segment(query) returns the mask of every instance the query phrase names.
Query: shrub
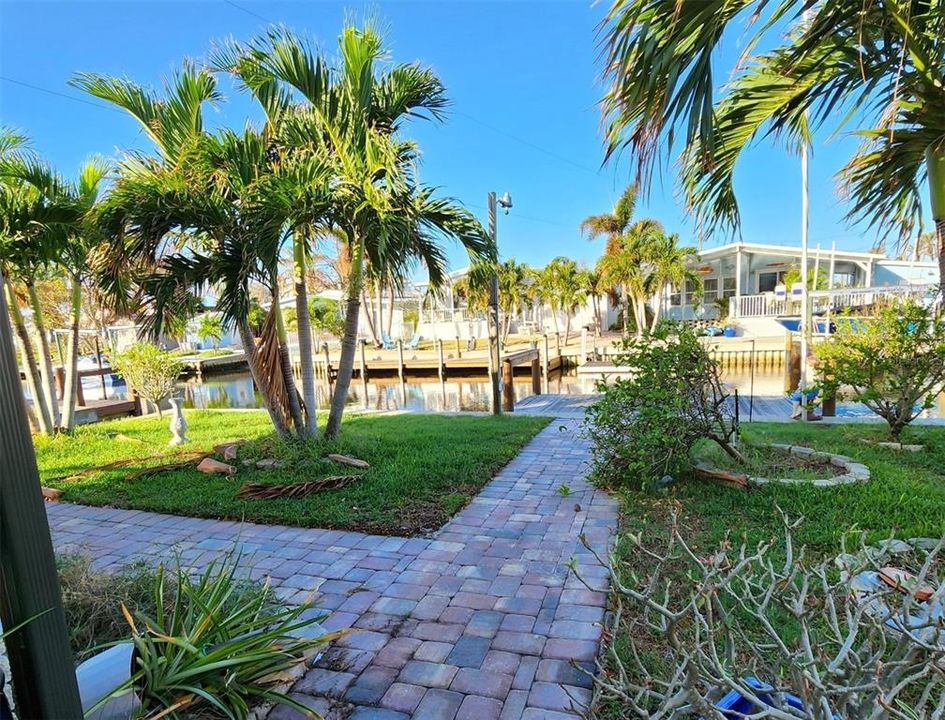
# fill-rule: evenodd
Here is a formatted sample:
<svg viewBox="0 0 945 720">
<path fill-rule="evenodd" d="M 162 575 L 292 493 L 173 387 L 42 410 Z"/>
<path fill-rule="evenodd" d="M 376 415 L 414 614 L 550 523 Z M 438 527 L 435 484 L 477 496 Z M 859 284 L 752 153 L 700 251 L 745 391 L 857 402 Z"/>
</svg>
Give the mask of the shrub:
<svg viewBox="0 0 945 720">
<path fill-rule="evenodd" d="M 897 590 L 880 583 L 850 585 L 861 571 L 877 572 L 889 556 L 862 545 L 858 553 L 841 556 L 843 571 L 838 573 L 831 559 L 812 564 L 791 540 L 792 523 L 785 521 L 785 541 L 763 543 L 754 548 L 725 542 L 711 554 L 686 543 L 675 517 L 668 539 L 623 535 L 618 541 L 612 564 L 614 642 L 604 654 L 609 667 L 596 678 L 601 703 L 619 708 L 623 717 L 724 720 L 730 717 L 805 718 L 811 720 L 938 717 L 945 701 L 945 644 L 934 606 L 943 601 L 941 588 L 928 603 L 920 603 L 911 591 Z M 916 587 L 942 588 L 941 542 L 929 552 L 915 550 Z M 755 707 L 724 714 L 714 706 L 731 689 L 740 692 Z M 619 560 L 620 556 L 632 558 L 640 576 Z M 753 677 L 770 688 L 764 693 L 747 679 Z M 802 700 L 790 706 L 786 693 Z"/>
<path fill-rule="evenodd" d="M 246 592 L 247 582 L 238 576 L 238 558 L 228 557 L 219 564 L 212 563 L 195 578 L 179 565 L 169 575 L 162 566 L 157 569 L 152 591 L 157 599 L 170 596 L 170 603 L 155 603 L 156 609 L 150 614 L 121 607 L 134 645 L 134 671 L 130 679 L 97 703 L 96 708 L 111 698 L 133 689 L 142 703 L 135 717 L 194 717 L 206 712 L 231 718 L 246 717 L 253 705 L 271 701 L 287 705 L 307 716 L 310 710 L 276 689 L 294 677 L 301 665 L 320 646 L 340 636 L 344 631 L 322 634 L 314 627 L 319 617 L 307 603 L 293 608 L 274 602 L 267 586 L 254 585 L 255 591 Z"/>
<path fill-rule="evenodd" d="M 689 465 L 691 449 L 699 439 L 711 439 L 737 461 L 743 459 L 733 445 L 737 433 L 732 404 L 721 382 L 719 368 L 690 327 L 665 324 L 648 337 L 623 339 L 616 362 L 628 372 L 628 377 L 617 377 L 612 384 L 598 383 L 602 398 L 588 408 L 584 428 L 592 443 L 595 478 L 608 484 L 644 487 L 665 476 L 681 472 Z"/>
<path fill-rule="evenodd" d="M 79 662 L 101 646 L 129 638 L 129 628 L 121 607 L 126 607 L 132 614 L 157 615 L 159 595 L 154 592 L 158 586 L 158 570 L 144 563 L 131 564 L 117 573 L 93 569 L 90 558 L 83 555 L 64 554 L 57 557 L 57 566 L 70 644 Z M 235 606 L 251 602 L 263 595 L 271 602 L 276 601 L 274 596 L 262 583 L 245 581 L 235 588 L 232 602 Z M 172 606 L 175 586 L 173 577 L 164 577 L 161 600 L 165 612 Z"/>
<path fill-rule="evenodd" d="M 879 308 L 872 318 L 838 320 L 836 334 L 815 348 L 819 364 L 820 384 L 826 393 L 838 393 L 848 387 L 851 398 L 861 402 L 887 422 L 892 436 L 897 439 L 901 432 L 922 410 L 930 407 L 945 384 L 945 319 L 940 310 L 925 307 L 913 301 Z"/>
<path fill-rule="evenodd" d="M 160 402 L 172 394 L 175 390 L 177 378 L 183 367 L 171 352 L 163 351 L 152 343 L 141 342 L 133 345 L 123 351 L 112 356 L 111 363 L 116 370 L 139 395 L 156 406 L 160 418 L 161 414 Z"/>
</svg>

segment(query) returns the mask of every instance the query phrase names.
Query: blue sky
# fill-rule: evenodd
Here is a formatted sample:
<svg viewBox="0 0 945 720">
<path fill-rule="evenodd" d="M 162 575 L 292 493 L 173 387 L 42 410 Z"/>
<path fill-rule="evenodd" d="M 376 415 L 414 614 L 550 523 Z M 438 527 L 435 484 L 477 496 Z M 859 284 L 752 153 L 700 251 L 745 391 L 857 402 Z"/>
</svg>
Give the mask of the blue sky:
<svg viewBox="0 0 945 720">
<path fill-rule="evenodd" d="M 72 89 L 66 83 L 75 71 L 87 70 L 126 76 L 154 87 L 186 57 L 202 58 L 213 41 L 231 36 L 247 40 L 272 21 L 311 35 L 332 56 L 343 19 L 373 13 L 387 25 L 389 45 L 396 61 L 419 60 L 433 67 L 443 79 L 454 105 L 445 125 L 415 122 L 405 132 L 420 142 L 423 154 L 422 177 L 484 218 L 485 194 L 490 190 L 512 193 L 515 208 L 498 222 L 501 255 L 540 265 L 558 254 L 593 263 L 604 241 L 588 242 L 577 229 L 585 215 L 607 211 L 632 176 L 627 163 L 599 168 L 603 156 L 600 129 L 596 27 L 607 6 L 580 2 L 420 2 L 354 3 L 233 0 L 88 2 L 2 2 L 0 14 L 0 122 L 28 133 L 37 148 L 66 174 L 73 174 L 84 158 L 95 153 L 116 157 L 122 149 L 149 147 L 131 119 Z M 769 143 L 762 143 L 743 158 L 735 179 L 743 216 L 742 237 L 748 242 L 795 243 L 799 241 L 800 176 L 798 160 Z M 873 239 L 843 224 L 843 210 L 832 177 L 855 144 L 844 138 L 816 145 L 811 162 L 811 243 L 867 250 Z M 673 173 L 656 177 L 648 199 L 639 207 L 638 215 L 656 217 L 688 243 L 696 244 L 695 230 L 679 202 Z M 209 113 L 212 123 L 241 127 L 255 112 L 249 100 L 224 84 L 227 101 Z M 738 55 L 734 41 L 722 49 L 723 61 Z M 449 254 L 454 267 L 464 264 L 461 250 Z M 25 83 L 84 101 L 80 102 L 18 84 Z M 715 237 L 706 244 L 718 244 L 728 238 Z"/>
</svg>

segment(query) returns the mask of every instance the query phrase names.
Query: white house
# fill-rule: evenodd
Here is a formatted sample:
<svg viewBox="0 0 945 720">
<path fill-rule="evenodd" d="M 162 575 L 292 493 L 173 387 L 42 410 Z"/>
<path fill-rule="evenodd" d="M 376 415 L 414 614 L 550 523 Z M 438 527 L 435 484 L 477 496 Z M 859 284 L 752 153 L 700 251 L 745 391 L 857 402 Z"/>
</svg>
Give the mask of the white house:
<svg viewBox="0 0 945 720">
<path fill-rule="evenodd" d="M 667 315 L 674 319 L 718 318 L 717 299 L 728 299 L 730 315 L 744 325 L 757 325 L 754 330 L 761 332 L 768 330 L 782 332 L 779 325 L 769 322 L 753 322 L 757 318 L 771 319 L 791 312 L 785 303 L 791 290 L 783 285 L 786 274 L 800 265 L 801 247 L 738 242 L 701 251 L 691 263 L 701 280 L 701 294 L 697 291 L 696 284 L 690 281 L 685 288 L 675 288 L 661 301 Z M 938 281 L 938 267 L 935 261 L 906 261 L 887 258 L 884 254 L 834 249 L 809 249 L 808 268 L 819 276 L 816 286 L 828 288 L 811 294 L 815 306 L 843 307 L 869 303 L 876 293 L 912 291 L 920 292 L 929 285 Z M 653 308 L 659 304 L 660 298 L 654 298 Z"/>
</svg>

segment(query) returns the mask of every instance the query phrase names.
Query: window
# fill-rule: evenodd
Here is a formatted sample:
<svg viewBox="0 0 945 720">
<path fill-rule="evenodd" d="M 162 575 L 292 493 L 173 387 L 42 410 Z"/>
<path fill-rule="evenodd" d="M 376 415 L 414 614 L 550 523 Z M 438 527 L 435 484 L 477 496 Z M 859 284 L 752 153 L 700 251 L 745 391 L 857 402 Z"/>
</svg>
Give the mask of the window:
<svg viewBox="0 0 945 720">
<path fill-rule="evenodd" d="M 718 297 L 718 278 L 708 278 L 703 280 L 703 303 L 711 303 Z"/>
<path fill-rule="evenodd" d="M 681 305 L 682 299 L 681 294 L 676 286 L 672 286 L 671 290 L 670 299 L 670 305 L 675 307 Z"/>
<path fill-rule="evenodd" d="M 691 304 L 695 304 L 695 300 L 694 296 L 697 288 L 697 283 L 693 280 L 690 279 L 686 281 L 685 290 L 685 297 L 683 301 L 685 303 Z"/>
<path fill-rule="evenodd" d="M 833 286 L 837 288 L 853 287 L 855 284 L 855 273 L 851 271 L 849 272 L 835 272 L 833 276 Z"/>
<path fill-rule="evenodd" d="M 733 277 L 723 278 L 722 297 L 725 298 L 734 297 L 736 294 L 736 278 Z"/>
<path fill-rule="evenodd" d="M 769 272 L 759 273 L 759 293 L 769 292 L 773 292 L 776 286 L 781 282 L 782 282 L 785 275 L 785 271 L 780 271 L 778 272 Z"/>
</svg>

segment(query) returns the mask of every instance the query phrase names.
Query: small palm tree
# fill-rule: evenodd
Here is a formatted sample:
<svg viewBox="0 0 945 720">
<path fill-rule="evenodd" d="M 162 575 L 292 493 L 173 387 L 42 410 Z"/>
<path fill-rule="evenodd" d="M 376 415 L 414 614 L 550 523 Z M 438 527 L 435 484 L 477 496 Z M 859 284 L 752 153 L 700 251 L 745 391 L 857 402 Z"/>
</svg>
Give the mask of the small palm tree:
<svg viewBox="0 0 945 720">
<path fill-rule="evenodd" d="M 209 313 L 205 313 L 199 318 L 196 334 L 203 341 L 211 340 L 214 348 L 218 346 L 225 334 L 225 329 L 222 321 L 219 315 Z"/>
<path fill-rule="evenodd" d="M 648 280 L 651 292 L 658 299 L 650 329 L 654 331 L 662 315 L 666 290 L 672 286 L 680 288 L 685 286 L 688 281 L 699 283 L 699 276 L 691 268 L 691 261 L 697 254 L 696 248 L 688 246 L 680 246 L 678 234 L 652 233 L 647 250 L 647 259 L 651 266 L 651 271 Z"/>
</svg>

